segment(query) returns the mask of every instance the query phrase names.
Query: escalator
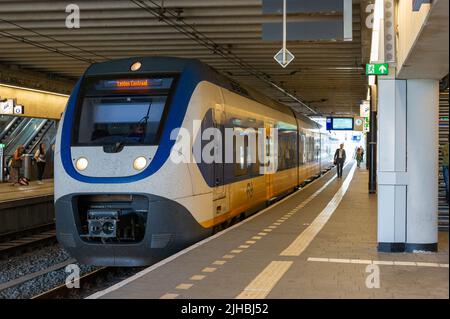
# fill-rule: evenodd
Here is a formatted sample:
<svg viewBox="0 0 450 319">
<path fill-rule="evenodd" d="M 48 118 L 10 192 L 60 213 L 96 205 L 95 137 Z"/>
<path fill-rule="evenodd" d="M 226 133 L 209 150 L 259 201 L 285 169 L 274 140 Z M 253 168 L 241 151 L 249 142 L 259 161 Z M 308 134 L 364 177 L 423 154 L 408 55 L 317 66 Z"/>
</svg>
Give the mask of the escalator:
<svg viewBox="0 0 450 319">
<path fill-rule="evenodd" d="M 440 231 L 449 231 L 449 206 L 446 200 L 446 196 L 445 185 L 443 176 L 442 165 L 443 157 L 441 151 L 439 154 L 439 179 L 438 183 L 439 187 L 438 200 L 438 227 Z M 441 89 L 440 93 L 439 116 L 439 137 L 440 151 L 442 148 L 449 140 L 449 90 L 447 85 L 447 88 Z"/>
<path fill-rule="evenodd" d="M 46 151 L 48 152 L 52 150 L 52 145 L 54 144 L 57 130 L 56 121 L 52 120 L 31 118 L 12 117 L 10 118 L 2 118 L 0 122 L 0 143 L 4 145 L 3 152 L 4 163 L 3 167 L 8 168 L 12 156 L 19 146 L 22 144 L 25 148 L 24 154 L 28 157 L 27 164 L 28 169 L 24 168 L 26 172 L 24 170 L 24 175 L 34 180 L 35 170 L 32 166 L 36 164 L 32 158 L 41 143 L 46 144 Z M 45 178 L 53 178 L 53 162 L 49 157 L 47 165 L 48 171 Z M 4 172 L 8 172 L 7 168 Z"/>
<path fill-rule="evenodd" d="M 0 136 L 0 143 L 2 144 L 6 144 L 10 141 L 9 140 L 16 136 L 24 126 L 29 119 L 22 118 L 18 117 L 12 117 L 10 121 L 9 122 L 5 122 L 5 124 L 1 131 Z"/>
<path fill-rule="evenodd" d="M 21 125 L 21 129 L 19 133 L 14 135 L 6 142 L 5 153 L 6 156 L 11 156 L 17 148 L 22 144 L 25 148 L 25 154 L 31 154 L 44 139 L 49 132 L 56 133 L 55 125 L 55 121 L 44 119 L 37 119 L 33 118 L 26 121 L 25 125 Z"/>
<path fill-rule="evenodd" d="M 6 143 L 5 152 L 5 156 L 11 156 L 20 145 L 27 147 L 27 142 L 34 137 L 44 124 L 45 124 L 46 120 L 38 119 L 27 119 L 25 125 L 21 125 L 21 130 L 17 134 L 13 134 L 10 139 Z"/>
<path fill-rule="evenodd" d="M 25 154 L 34 154 L 38 148 L 41 143 L 45 144 L 48 149 L 54 141 L 54 138 L 56 134 L 56 125 L 55 121 L 46 120 L 34 136 L 27 141 L 25 145 Z"/>
</svg>

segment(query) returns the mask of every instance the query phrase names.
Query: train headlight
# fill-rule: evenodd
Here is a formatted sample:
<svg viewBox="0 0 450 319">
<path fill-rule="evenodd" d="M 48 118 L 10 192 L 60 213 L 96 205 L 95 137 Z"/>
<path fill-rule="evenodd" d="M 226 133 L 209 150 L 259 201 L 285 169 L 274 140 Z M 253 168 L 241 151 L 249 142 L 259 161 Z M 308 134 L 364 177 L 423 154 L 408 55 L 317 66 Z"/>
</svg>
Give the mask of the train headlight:
<svg viewBox="0 0 450 319">
<path fill-rule="evenodd" d="M 76 162 L 76 167 L 78 171 L 83 171 L 87 168 L 88 164 L 88 160 L 86 158 L 82 157 L 80 157 Z"/>
<path fill-rule="evenodd" d="M 133 167 L 134 169 L 139 171 L 145 168 L 147 164 L 147 162 L 146 158 L 141 156 L 142 157 L 139 157 L 134 160 Z"/>
<path fill-rule="evenodd" d="M 142 66 L 141 62 L 136 62 L 132 64 L 130 68 L 130 70 L 134 72 L 134 71 L 138 71 Z"/>
</svg>

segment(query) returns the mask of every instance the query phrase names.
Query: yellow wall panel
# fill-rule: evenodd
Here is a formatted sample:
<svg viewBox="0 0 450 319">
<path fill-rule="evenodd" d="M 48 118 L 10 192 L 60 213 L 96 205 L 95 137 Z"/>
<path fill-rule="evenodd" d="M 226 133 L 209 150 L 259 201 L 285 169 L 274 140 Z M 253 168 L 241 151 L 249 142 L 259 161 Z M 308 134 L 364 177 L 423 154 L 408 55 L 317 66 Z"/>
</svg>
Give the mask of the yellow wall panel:
<svg viewBox="0 0 450 319">
<path fill-rule="evenodd" d="M 23 116 L 27 117 L 40 118 L 59 120 L 65 108 L 69 96 L 54 93 L 22 88 L 1 84 L 0 85 L 0 99 L 15 99 L 16 103 L 24 106 L 24 112 Z"/>
</svg>

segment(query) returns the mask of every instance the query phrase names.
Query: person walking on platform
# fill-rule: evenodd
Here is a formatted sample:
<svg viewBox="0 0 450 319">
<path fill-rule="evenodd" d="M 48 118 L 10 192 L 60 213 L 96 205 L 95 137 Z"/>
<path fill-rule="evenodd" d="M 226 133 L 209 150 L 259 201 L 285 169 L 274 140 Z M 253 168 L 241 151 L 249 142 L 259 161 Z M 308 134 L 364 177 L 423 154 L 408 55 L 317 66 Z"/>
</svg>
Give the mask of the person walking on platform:
<svg viewBox="0 0 450 319">
<path fill-rule="evenodd" d="M 38 175 L 38 184 L 43 184 L 42 180 L 43 178 L 44 173 L 46 164 L 46 147 L 44 143 L 40 143 L 38 150 L 35 152 L 34 159 L 35 159 L 37 163 Z"/>
<path fill-rule="evenodd" d="M 336 166 L 337 164 L 337 172 L 338 178 L 342 178 L 343 171 L 343 167 L 346 159 L 346 152 L 344 148 L 344 144 L 340 144 L 340 148 L 336 150 L 334 157 L 334 162 Z"/>
<path fill-rule="evenodd" d="M 10 176 L 10 182 L 13 184 L 10 186 L 15 186 L 15 184 L 20 184 L 20 180 L 21 176 L 20 173 L 22 165 L 24 153 L 25 149 L 23 145 L 19 145 L 19 146 L 14 153 L 12 157 L 11 163 Z"/>
<path fill-rule="evenodd" d="M 442 147 L 442 155 L 443 159 L 442 162 L 442 166 L 444 181 L 445 185 L 446 197 L 447 205 L 449 202 L 449 144 L 447 141 Z"/>
<path fill-rule="evenodd" d="M 360 168 L 360 165 L 363 160 L 363 156 L 364 152 L 362 148 L 363 147 L 358 147 L 358 148 L 356 152 L 357 167 Z"/>
</svg>

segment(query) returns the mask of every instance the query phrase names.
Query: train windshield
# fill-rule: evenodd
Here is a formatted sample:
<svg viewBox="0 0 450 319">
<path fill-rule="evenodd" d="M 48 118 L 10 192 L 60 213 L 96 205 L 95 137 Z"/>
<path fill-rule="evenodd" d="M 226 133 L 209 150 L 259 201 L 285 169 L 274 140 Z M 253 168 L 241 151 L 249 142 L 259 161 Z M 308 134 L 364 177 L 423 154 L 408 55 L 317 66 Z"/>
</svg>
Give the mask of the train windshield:
<svg viewBox="0 0 450 319">
<path fill-rule="evenodd" d="M 101 146 L 119 143 L 123 145 L 158 145 L 160 133 L 165 115 L 170 94 L 174 81 L 172 77 L 148 78 L 110 80 L 88 80 L 83 93 L 78 112 L 74 144 L 81 146 Z"/>
</svg>

